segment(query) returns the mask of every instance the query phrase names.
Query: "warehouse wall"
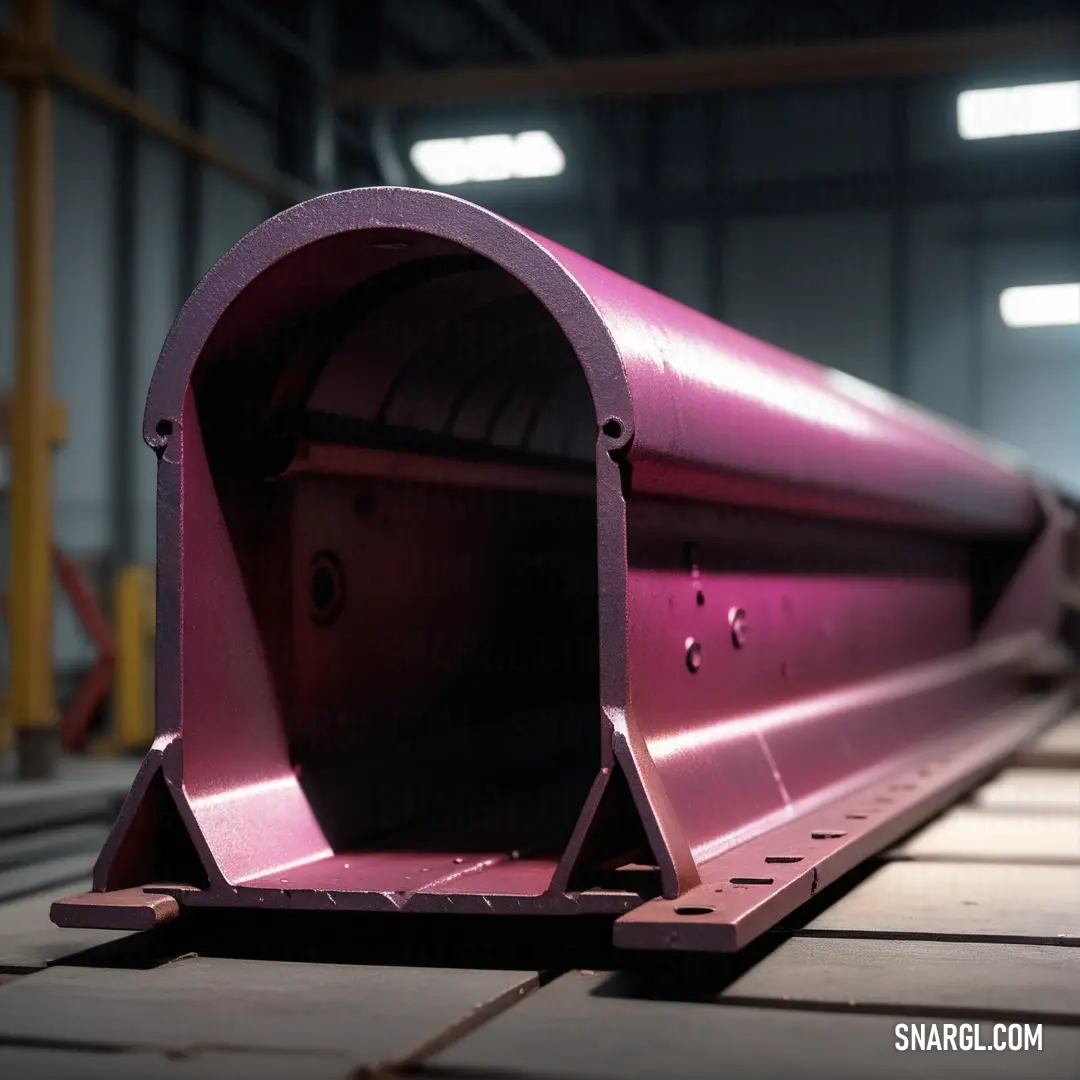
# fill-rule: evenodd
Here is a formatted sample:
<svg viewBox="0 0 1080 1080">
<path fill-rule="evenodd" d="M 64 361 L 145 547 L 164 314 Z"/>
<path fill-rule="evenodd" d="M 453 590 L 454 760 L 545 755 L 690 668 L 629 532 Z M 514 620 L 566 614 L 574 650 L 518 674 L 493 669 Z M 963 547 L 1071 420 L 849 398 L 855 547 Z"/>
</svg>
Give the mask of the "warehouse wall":
<svg viewBox="0 0 1080 1080">
<path fill-rule="evenodd" d="M 571 159 L 567 177 L 527 192 L 493 184 L 460 192 L 766 340 L 885 386 L 894 378 L 899 333 L 902 387 L 915 401 L 1016 445 L 1043 468 L 1080 490 L 1080 333 L 1076 328 L 1018 331 L 1002 326 L 996 298 L 1005 285 L 1080 278 L 1080 200 L 1028 198 L 982 202 L 944 197 L 910 206 L 902 222 L 906 239 L 899 284 L 889 242 L 897 226 L 890 207 L 855 198 L 861 179 L 889 169 L 896 146 L 889 93 L 883 87 L 843 86 L 738 94 L 722 98 L 569 106 L 549 118 L 542 104 L 528 107 L 536 124 L 555 124 Z M 112 449 L 118 439 L 135 460 L 136 555 L 147 562 L 154 556 L 155 457 L 141 442 L 141 406 L 159 348 L 187 288 L 181 254 L 191 240 L 182 221 L 185 162 L 175 149 L 141 134 L 137 143 L 134 391 L 128 416 L 116 410 L 117 122 L 82 102 L 61 94 L 56 110 L 55 386 L 70 410 L 69 443 L 56 455 L 56 537 L 72 553 L 95 555 L 115 545 Z M 912 169 L 954 161 L 989 169 L 1032 143 L 974 147 L 955 135 L 955 84 L 929 81 L 908 88 L 904 142 Z M 194 244 L 198 273 L 271 211 L 265 199 L 211 168 L 199 166 Z M 13 358 L 13 96 L 0 85 L 0 387 L 11 387 Z M 278 90 L 272 58 L 251 39 L 211 15 L 206 32 L 206 65 L 272 111 Z M 211 88 L 202 87 L 205 131 L 253 163 L 274 164 L 277 139 L 271 125 Z M 114 75 L 118 42 L 108 22 L 76 0 L 60 0 L 57 37 L 64 51 L 105 74 Z M 175 116 L 182 115 L 183 72 L 146 45 L 137 58 L 137 89 L 151 104 Z M 64 603 L 57 601 L 56 650 L 61 667 L 85 662 L 90 650 Z M 182 41 L 182 0 L 156 0 L 141 5 L 148 27 L 173 42 Z M 715 186 L 774 195 L 755 208 L 753 199 L 717 214 L 704 205 Z M 429 131 L 460 122 L 439 114 L 428 120 Z M 823 192 L 816 204 L 797 193 L 809 184 Z M 906 316 L 898 329 L 893 312 L 899 294 Z"/>
<path fill-rule="evenodd" d="M 141 561 L 153 562 L 156 458 L 141 440 L 143 400 L 161 346 L 189 283 L 181 282 L 181 153 L 160 141 L 140 134 L 137 147 L 135 296 L 136 382 L 130 415 L 116 415 L 115 371 L 117 332 L 117 121 L 79 99 L 60 93 L 55 105 L 54 344 L 54 393 L 68 404 L 69 439 L 57 453 L 54 484 L 55 530 L 58 543 L 71 555 L 96 556 L 108 553 L 114 542 L 112 464 L 113 440 L 122 440 L 136 466 L 136 556 Z M 266 200 L 210 167 L 199 167 L 201 209 L 197 240 L 197 268 L 200 276 L 229 246 L 271 213 Z M 15 99 L 9 87 L 0 86 L 0 347 L 0 387 L 10 388 L 13 380 L 14 268 L 12 162 Z M 75 0 L 60 0 L 57 5 L 56 42 L 65 53 L 107 76 L 114 77 L 118 45 L 113 28 Z M 211 18 L 206 29 L 208 66 L 243 86 L 250 95 L 272 104 L 275 89 L 269 62 L 250 41 Z M 274 139 L 267 126 L 210 90 L 202 90 L 205 133 L 229 145 L 235 153 L 256 164 L 273 165 Z M 138 58 L 138 92 L 157 107 L 178 117 L 181 110 L 182 72 L 157 52 L 143 45 Z M 58 667 L 75 667 L 89 660 L 93 651 L 60 592 L 55 596 L 55 647 Z M 157 0 L 142 5 L 144 18 L 163 36 L 182 41 L 180 0 Z M 8 543 L 7 525 L 2 530 L 5 551 Z"/>
<path fill-rule="evenodd" d="M 156 458 L 141 442 L 144 396 L 165 336 L 191 283 L 182 281 L 182 175 L 184 163 L 182 154 L 159 140 L 140 138 L 138 163 L 136 295 L 138 392 L 133 403 L 134 414 L 126 420 L 126 437 L 131 439 L 137 463 L 137 556 L 140 561 L 153 561 L 155 549 L 154 529 Z M 201 167 L 196 245 L 196 277 L 201 276 L 232 244 L 272 213 L 266 198 L 211 167 Z M 211 14 L 206 29 L 206 66 L 240 86 L 251 96 L 272 108 L 276 92 L 270 62 L 253 44 Z M 255 165 L 274 166 L 274 137 L 266 124 L 212 89 L 201 90 L 205 133 Z M 162 111 L 182 119 L 182 72 L 148 47 L 141 48 L 138 67 L 138 92 Z M 183 40 L 182 13 L 178 1 L 142 5 L 147 20 L 160 35 L 174 41 Z"/>
</svg>

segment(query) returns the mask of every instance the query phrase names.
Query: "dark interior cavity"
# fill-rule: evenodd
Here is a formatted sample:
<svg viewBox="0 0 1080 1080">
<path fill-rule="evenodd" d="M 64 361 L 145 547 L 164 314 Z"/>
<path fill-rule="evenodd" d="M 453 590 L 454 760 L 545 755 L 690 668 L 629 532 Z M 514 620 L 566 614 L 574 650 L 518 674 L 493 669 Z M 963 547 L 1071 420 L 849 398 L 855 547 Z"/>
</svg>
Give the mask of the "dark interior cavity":
<svg viewBox="0 0 1080 1080">
<path fill-rule="evenodd" d="M 382 248 L 373 253 L 398 264 L 379 268 L 254 344 L 240 336 L 195 383 L 202 434 L 213 477 L 272 671 L 292 762 L 335 855 L 387 853 L 490 855 L 548 862 L 552 873 L 599 767 L 595 447 L 598 425 L 582 368 L 554 319 L 519 283 L 493 264 L 465 252 L 409 253 Z"/>
</svg>

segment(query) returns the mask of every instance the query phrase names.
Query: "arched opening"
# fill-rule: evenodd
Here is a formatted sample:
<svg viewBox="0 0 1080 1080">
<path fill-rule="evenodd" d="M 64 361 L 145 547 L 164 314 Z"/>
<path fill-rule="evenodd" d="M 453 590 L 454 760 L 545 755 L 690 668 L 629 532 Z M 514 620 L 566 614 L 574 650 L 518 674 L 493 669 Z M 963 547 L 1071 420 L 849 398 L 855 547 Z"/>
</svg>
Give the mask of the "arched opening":
<svg viewBox="0 0 1080 1080">
<path fill-rule="evenodd" d="M 297 252 L 254 282 L 221 319 L 195 370 L 192 386 L 206 459 L 269 669 L 289 759 L 333 854 L 280 878 L 286 887 L 370 891 L 486 891 L 535 896 L 548 886 L 600 765 L 595 411 L 582 368 L 554 318 L 526 288 L 494 263 L 443 240 L 396 229 L 338 235 Z"/>
</svg>

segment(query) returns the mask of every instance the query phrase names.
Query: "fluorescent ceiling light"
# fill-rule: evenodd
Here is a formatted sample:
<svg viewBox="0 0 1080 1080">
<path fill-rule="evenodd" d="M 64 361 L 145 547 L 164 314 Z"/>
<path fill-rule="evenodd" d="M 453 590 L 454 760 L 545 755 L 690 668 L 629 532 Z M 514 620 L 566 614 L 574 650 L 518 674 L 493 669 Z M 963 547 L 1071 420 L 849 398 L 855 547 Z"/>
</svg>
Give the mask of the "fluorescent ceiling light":
<svg viewBox="0 0 1080 1080">
<path fill-rule="evenodd" d="M 1003 320 L 1007 326 L 1021 328 L 1069 325 L 1080 325 L 1080 283 L 1016 287 L 1005 289 L 1000 295 L 1000 311 Z"/>
<path fill-rule="evenodd" d="M 516 135 L 502 134 L 455 138 L 424 140 L 415 143 L 410 150 L 410 160 L 426 182 L 439 186 L 449 186 L 469 182 L 486 182 L 520 178 L 539 178 L 559 175 L 565 170 L 565 155 L 553 137 L 546 131 L 527 131 Z"/>
<path fill-rule="evenodd" d="M 1025 85 L 963 92 L 957 98 L 958 129 L 961 137 L 967 140 L 1080 130 L 1080 81 Z"/>
</svg>

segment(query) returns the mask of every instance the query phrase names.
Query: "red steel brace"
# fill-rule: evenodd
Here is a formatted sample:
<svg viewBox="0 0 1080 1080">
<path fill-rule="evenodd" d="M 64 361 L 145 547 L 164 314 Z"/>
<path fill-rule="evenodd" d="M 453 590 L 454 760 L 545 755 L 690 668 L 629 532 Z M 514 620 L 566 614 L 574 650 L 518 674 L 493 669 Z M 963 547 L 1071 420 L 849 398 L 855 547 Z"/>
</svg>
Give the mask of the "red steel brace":
<svg viewBox="0 0 1080 1080">
<path fill-rule="evenodd" d="M 94 663 L 80 681 L 74 698 L 64 710 L 60 719 L 60 734 L 62 747 L 69 752 L 84 749 L 88 732 L 95 715 L 107 699 L 112 685 L 116 659 L 116 649 L 113 634 L 103 613 L 96 593 L 79 564 L 54 546 L 52 554 L 55 574 L 73 609 L 96 650 Z M 6 597 L 0 593 L 0 618 L 7 618 Z"/>
<path fill-rule="evenodd" d="M 74 611 L 94 646 L 96 655 L 94 663 L 81 680 L 74 699 L 62 715 L 60 729 L 62 746 L 67 751 L 83 749 L 88 731 L 95 715 L 107 699 L 112 686 L 116 660 L 116 646 L 112 631 L 102 612 L 96 593 L 79 564 L 54 547 L 53 560 L 55 573 L 71 604 Z"/>
</svg>

